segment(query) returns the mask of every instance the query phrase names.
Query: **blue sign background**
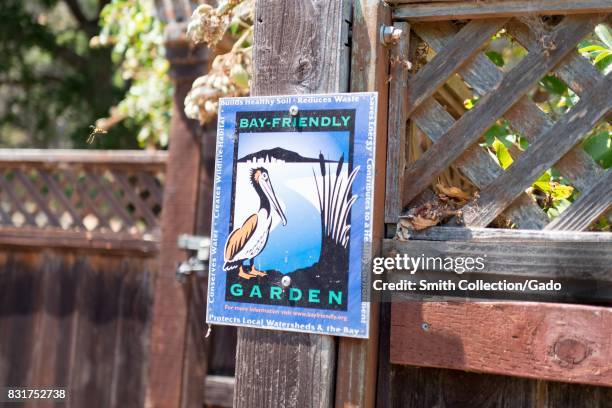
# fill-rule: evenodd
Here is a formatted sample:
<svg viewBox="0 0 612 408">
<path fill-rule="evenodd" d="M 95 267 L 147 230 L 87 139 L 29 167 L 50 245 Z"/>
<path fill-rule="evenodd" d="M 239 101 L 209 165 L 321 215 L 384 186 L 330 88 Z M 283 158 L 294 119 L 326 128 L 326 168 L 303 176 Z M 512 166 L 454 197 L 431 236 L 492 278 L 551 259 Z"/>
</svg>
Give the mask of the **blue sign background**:
<svg viewBox="0 0 612 408">
<path fill-rule="evenodd" d="M 375 141 L 377 94 L 373 93 L 337 94 L 235 98 L 224 98 L 220 100 L 214 187 L 209 282 L 206 321 L 211 324 L 221 324 L 364 338 L 368 337 L 369 311 L 369 299 L 366 295 L 368 288 L 363 287 L 369 276 L 372 228 L 371 217 L 373 198 Z M 350 211 L 350 230 L 348 272 L 348 304 L 345 310 L 315 309 L 295 306 L 226 301 L 226 276 L 228 272 L 224 271 L 224 247 L 230 232 L 235 162 L 241 155 L 235 145 L 237 128 L 236 115 L 240 112 L 288 111 L 294 104 L 300 111 L 350 109 L 355 110 L 353 153 L 353 168 L 360 167 L 352 186 L 352 194 L 358 196 Z M 273 147 L 274 133 L 250 133 L 241 129 L 241 149 L 260 140 L 263 150 Z M 295 138 L 303 137 L 304 143 L 312 143 L 309 139 L 316 140 L 316 135 L 323 132 L 295 131 Z M 305 155 L 313 155 L 307 150 L 320 151 L 320 147 L 304 146 Z M 335 152 L 345 150 L 345 145 L 329 148 Z M 273 231 L 268 242 L 274 242 Z"/>
</svg>

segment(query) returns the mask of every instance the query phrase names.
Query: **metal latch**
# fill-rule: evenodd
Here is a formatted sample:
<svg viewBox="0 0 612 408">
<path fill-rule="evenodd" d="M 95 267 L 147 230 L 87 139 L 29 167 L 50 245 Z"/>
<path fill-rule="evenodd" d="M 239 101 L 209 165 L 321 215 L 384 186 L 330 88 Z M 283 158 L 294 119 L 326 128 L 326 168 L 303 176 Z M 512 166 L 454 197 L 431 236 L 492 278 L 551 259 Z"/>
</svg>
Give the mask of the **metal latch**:
<svg viewBox="0 0 612 408">
<path fill-rule="evenodd" d="M 199 236 L 184 234 L 179 236 L 177 244 L 179 248 L 194 252 L 189 259 L 180 263 L 177 268 L 176 273 L 177 280 L 184 282 L 186 277 L 195 272 L 198 276 L 203 277 L 207 276 L 208 272 L 208 267 L 210 252 L 210 237 L 204 236 Z"/>
<path fill-rule="evenodd" d="M 404 31 L 400 28 L 393 26 L 382 25 L 380 28 L 380 32 L 379 37 L 380 42 L 383 46 L 390 47 L 398 43 Z"/>
</svg>

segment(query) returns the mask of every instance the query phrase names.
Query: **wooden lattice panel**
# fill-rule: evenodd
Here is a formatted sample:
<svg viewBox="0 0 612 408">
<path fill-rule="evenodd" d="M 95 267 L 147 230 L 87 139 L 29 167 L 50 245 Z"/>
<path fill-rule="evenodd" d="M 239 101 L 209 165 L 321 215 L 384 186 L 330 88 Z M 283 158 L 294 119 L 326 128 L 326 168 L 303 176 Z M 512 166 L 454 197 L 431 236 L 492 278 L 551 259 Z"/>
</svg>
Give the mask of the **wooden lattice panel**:
<svg viewBox="0 0 612 408">
<path fill-rule="evenodd" d="M 393 63 L 408 59 L 409 37 L 405 36 L 394 48 L 391 70 L 386 222 L 396 222 L 401 212 L 419 199 L 440 174 L 452 164 L 479 190 L 479 198 L 463 207 L 463 222 L 470 227 L 485 227 L 502 214 L 520 228 L 541 229 L 585 229 L 612 205 L 612 175 L 592 160 L 578 143 L 601 121 L 605 120 L 612 107 L 612 76 L 605 76 L 577 52 L 577 44 L 609 15 L 603 14 L 566 15 L 555 25 L 544 24 L 538 17 L 504 17 L 473 20 L 463 25 L 448 21 L 408 23 L 396 23 L 416 34 L 436 55 L 412 74 L 406 73 L 405 64 Z M 525 193 L 535 179 L 552 166 L 576 187 L 580 194 L 571 207 L 551 222 L 534 200 Z M 529 141 L 527 149 L 504 171 L 477 142 L 489 127 L 502 118 Z M 542 111 L 527 94 L 544 77 L 551 72 L 580 97 L 577 104 L 557 120 Z M 493 35 L 502 29 L 528 51 L 527 55 L 506 73 L 492 62 L 482 50 Z M 456 119 L 434 96 L 456 73 L 480 99 L 474 107 Z M 413 163 L 407 164 L 405 135 L 407 118 L 434 143 Z M 401 16 L 401 10 L 394 15 Z"/>
<path fill-rule="evenodd" d="M 38 229 L 49 231 L 64 231 L 98 233 L 121 233 L 133 236 L 157 235 L 159 215 L 161 211 L 165 158 L 165 153 L 152 154 L 141 152 L 43 151 L 5 150 L 0 152 L 0 228 Z"/>
</svg>

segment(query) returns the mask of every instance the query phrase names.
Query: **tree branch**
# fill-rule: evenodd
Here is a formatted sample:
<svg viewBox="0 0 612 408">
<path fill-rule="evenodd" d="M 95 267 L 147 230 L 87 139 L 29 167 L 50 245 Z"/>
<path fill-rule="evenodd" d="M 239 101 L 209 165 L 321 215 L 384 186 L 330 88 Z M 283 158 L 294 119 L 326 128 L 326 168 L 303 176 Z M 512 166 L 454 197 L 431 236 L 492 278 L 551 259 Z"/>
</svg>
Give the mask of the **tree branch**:
<svg viewBox="0 0 612 408">
<path fill-rule="evenodd" d="M 102 9 L 112 0 L 98 0 L 98 15 L 102 10 Z"/>
<path fill-rule="evenodd" d="M 76 19 L 82 29 L 91 37 L 97 33 L 97 29 L 96 22 L 88 19 L 81 8 L 78 0 L 63 0 L 69 9 L 74 18 Z"/>
</svg>

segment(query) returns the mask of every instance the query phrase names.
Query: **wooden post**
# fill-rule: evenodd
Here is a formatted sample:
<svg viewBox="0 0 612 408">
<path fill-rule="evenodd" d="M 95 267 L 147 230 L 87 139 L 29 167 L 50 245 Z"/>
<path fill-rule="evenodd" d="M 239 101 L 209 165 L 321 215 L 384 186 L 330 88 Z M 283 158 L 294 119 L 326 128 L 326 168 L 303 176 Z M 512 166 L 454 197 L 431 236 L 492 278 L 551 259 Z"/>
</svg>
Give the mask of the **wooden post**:
<svg viewBox="0 0 612 408">
<path fill-rule="evenodd" d="M 186 348 L 194 349 L 188 341 L 188 325 L 190 297 L 190 285 L 183 286 L 175 278 L 176 265 L 185 258 L 185 252 L 177 248 L 177 239 L 180 234 L 193 233 L 196 222 L 200 161 L 200 137 L 201 129 L 198 123 L 186 117 L 183 110 L 185 97 L 195 79 L 203 73 L 207 57 L 204 49 L 192 47 L 182 35 L 182 28 L 170 26 L 166 43 L 168 59 L 171 63 L 171 74 L 175 82 L 174 106 L 171 126 L 161 225 L 160 268 L 155 285 L 148 386 L 146 407 L 180 407 L 182 394 L 189 396 L 197 395 L 193 391 L 192 381 L 183 381 L 183 377 L 194 377 L 187 373 L 194 370 L 194 363 L 186 354 Z M 201 378 L 199 394 L 201 398 L 189 397 L 191 401 L 183 400 L 183 405 L 196 406 L 193 402 L 203 398 L 203 378 Z M 189 360 L 190 364 L 185 365 L 185 360 Z"/>
<path fill-rule="evenodd" d="M 351 59 L 351 81 L 350 90 L 356 92 L 379 91 L 375 161 L 376 165 L 375 177 L 373 219 L 373 256 L 380 254 L 384 235 L 384 224 L 386 153 L 388 98 L 388 83 L 389 65 L 388 50 L 380 42 L 380 30 L 382 26 L 391 24 L 391 14 L 390 7 L 380 0 L 355 0 L 353 12 L 353 29 Z M 339 341 L 336 392 L 336 407 L 373 407 L 375 402 L 378 354 L 378 324 L 379 304 L 372 298 L 370 325 L 370 339 L 366 341 L 357 339 L 343 338 Z M 388 356 L 380 356 L 384 359 Z"/>
<path fill-rule="evenodd" d="M 349 69 L 348 26 L 350 15 L 350 0 L 257 0 L 255 8 L 255 30 L 253 80 L 251 91 L 253 95 L 295 94 L 340 92 L 347 90 Z M 238 343 L 236 361 L 236 387 L 234 401 L 235 407 L 330 407 L 333 403 L 336 345 L 334 337 L 309 334 L 301 334 L 242 328 L 238 332 Z"/>
</svg>

